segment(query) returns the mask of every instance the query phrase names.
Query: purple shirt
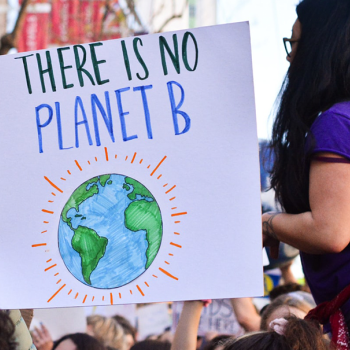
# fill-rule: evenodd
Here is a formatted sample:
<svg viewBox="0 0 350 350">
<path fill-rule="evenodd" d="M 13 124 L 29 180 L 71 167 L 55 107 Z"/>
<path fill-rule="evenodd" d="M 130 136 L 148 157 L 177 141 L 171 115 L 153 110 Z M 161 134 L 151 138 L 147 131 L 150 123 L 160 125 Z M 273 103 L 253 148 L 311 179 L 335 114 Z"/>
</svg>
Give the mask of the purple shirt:
<svg viewBox="0 0 350 350">
<path fill-rule="evenodd" d="M 317 304 L 325 301 L 329 301 L 336 297 L 346 286 L 350 285 L 350 244 L 340 253 L 315 255 L 311 254 L 301 253 L 302 263 L 305 275 L 313 295 Z M 312 153 L 325 152 L 331 152 L 342 156 L 350 160 L 350 102 L 343 102 L 335 105 L 325 112 L 320 115 L 311 126 L 311 133 L 314 137 L 315 143 Z M 350 301 L 343 308 L 346 320 L 350 320 Z"/>
</svg>

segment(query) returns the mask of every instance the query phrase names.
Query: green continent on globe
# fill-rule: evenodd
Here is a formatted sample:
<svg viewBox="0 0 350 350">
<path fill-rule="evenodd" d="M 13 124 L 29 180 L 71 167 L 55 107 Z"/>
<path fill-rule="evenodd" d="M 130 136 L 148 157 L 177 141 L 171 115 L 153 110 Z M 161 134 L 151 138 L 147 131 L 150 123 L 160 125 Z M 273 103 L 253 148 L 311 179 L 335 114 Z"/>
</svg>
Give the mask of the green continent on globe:
<svg viewBox="0 0 350 350">
<path fill-rule="evenodd" d="M 111 175 L 101 175 L 100 177 L 99 175 L 99 180 L 102 187 L 106 187 L 105 186 L 107 182 L 110 178 Z"/>
<path fill-rule="evenodd" d="M 132 200 L 134 200 L 136 199 L 136 195 L 139 195 L 143 197 L 147 197 L 154 200 L 154 199 L 153 195 L 149 192 L 147 188 L 146 188 L 140 183 L 132 178 L 126 177 L 125 179 L 125 183 L 133 186 L 133 190 L 132 192 L 128 194 L 128 198 Z M 125 188 L 124 186 L 124 188 L 128 190 L 128 188 Z"/>
<path fill-rule="evenodd" d="M 78 226 L 74 231 L 74 235 L 72 239 L 72 246 L 74 250 L 78 252 L 81 258 L 82 264 L 82 272 L 85 282 L 91 285 L 91 281 L 90 276 L 97 266 L 100 259 L 104 256 L 108 242 L 108 239 L 104 237 L 100 237 L 95 231 L 89 228 L 82 226 Z"/>
<path fill-rule="evenodd" d="M 87 227 L 79 226 L 75 230 L 73 227 L 71 221 L 72 219 L 67 216 L 68 211 L 73 208 L 75 208 L 76 212 L 79 212 L 79 206 L 87 199 L 99 193 L 99 191 L 97 183 L 99 182 L 103 188 L 110 179 L 110 175 L 101 175 L 101 176 L 90 179 L 79 186 L 70 197 L 64 207 L 61 215 L 62 219 L 70 228 L 74 232 L 72 240 L 72 246 L 79 254 L 81 258 L 82 273 L 85 282 L 91 285 L 90 275 L 96 267 L 98 263 L 105 253 L 106 247 L 108 243 L 108 239 L 104 237 L 100 237 L 95 231 Z M 81 217 L 82 215 L 76 213 L 75 217 Z M 80 219 L 82 220 L 86 220 L 85 216 Z M 90 184 L 91 186 L 87 189 Z"/>
<path fill-rule="evenodd" d="M 67 202 L 64 207 L 61 215 L 64 222 L 68 224 L 71 229 L 73 229 L 71 223 L 71 218 L 67 217 L 67 214 L 70 209 L 75 208 L 78 213 L 79 211 L 79 207 L 82 202 L 91 197 L 99 193 L 97 183 L 100 182 L 101 186 L 105 186 L 106 182 L 110 179 L 110 175 L 101 175 L 101 176 L 93 178 L 85 182 L 78 187 L 73 193 Z M 87 186 L 91 184 L 92 185 L 88 190 Z"/>
<path fill-rule="evenodd" d="M 69 227 L 74 230 L 72 227 L 71 222 L 71 218 L 67 217 L 67 214 L 70 209 L 75 208 L 78 213 L 79 211 L 79 207 L 82 202 L 91 197 L 99 192 L 98 187 L 96 184 L 98 180 L 98 176 L 85 182 L 76 189 L 71 196 L 65 205 L 62 212 L 61 216 L 63 221 L 68 224 Z M 90 184 L 94 184 L 88 189 L 87 191 L 87 187 Z"/>
<path fill-rule="evenodd" d="M 162 235 L 162 225 L 161 214 L 158 206 L 156 201 L 137 200 L 133 202 L 129 205 L 125 211 L 125 226 L 130 230 L 136 232 L 140 230 L 147 230 L 146 239 L 148 242 L 148 247 L 146 252 L 147 262 L 145 268 L 147 269 L 152 263 L 156 256 L 160 246 Z M 136 193 L 135 195 L 141 193 Z"/>
</svg>

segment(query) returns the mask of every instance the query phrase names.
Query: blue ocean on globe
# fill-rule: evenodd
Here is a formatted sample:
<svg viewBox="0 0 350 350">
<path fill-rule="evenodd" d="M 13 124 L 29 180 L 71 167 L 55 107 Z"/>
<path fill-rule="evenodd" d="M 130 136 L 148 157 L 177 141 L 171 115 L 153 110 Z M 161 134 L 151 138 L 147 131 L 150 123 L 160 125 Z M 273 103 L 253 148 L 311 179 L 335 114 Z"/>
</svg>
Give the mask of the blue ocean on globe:
<svg viewBox="0 0 350 350">
<path fill-rule="evenodd" d="M 123 188 L 125 181 L 125 176 L 116 174 L 112 174 L 108 183 L 103 186 L 99 182 L 95 183 L 98 187 L 98 193 L 87 199 L 79 205 L 79 213 L 74 207 L 67 212 L 67 217 L 71 219 L 72 228 L 76 229 L 79 225 L 92 229 L 101 237 L 106 237 L 108 241 L 104 255 L 99 261 L 96 268 L 91 272 L 91 286 L 93 287 L 106 289 L 120 287 L 134 280 L 144 272 L 147 260 L 146 255 L 146 251 L 148 247 L 148 243 L 146 239 L 146 230 L 142 230 L 135 232 L 131 231 L 124 226 L 124 213 L 126 209 L 132 201 L 126 196 L 133 190 L 131 186 L 127 189 Z M 82 261 L 78 252 L 73 249 L 72 244 L 72 240 L 74 232 L 65 221 L 60 218 L 58 233 L 59 250 L 66 266 L 71 273 L 82 283 L 87 284 L 84 280 L 82 272 Z"/>
</svg>

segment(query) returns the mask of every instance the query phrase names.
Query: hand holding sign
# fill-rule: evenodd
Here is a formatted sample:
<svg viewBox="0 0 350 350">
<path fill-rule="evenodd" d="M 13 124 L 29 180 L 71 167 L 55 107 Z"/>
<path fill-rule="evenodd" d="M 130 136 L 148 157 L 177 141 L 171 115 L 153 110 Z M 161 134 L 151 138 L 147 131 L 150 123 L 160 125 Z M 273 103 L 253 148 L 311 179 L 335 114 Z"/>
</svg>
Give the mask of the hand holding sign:
<svg viewBox="0 0 350 350">
<path fill-rule="evenodd" d="M 280 242 L 277 238 L 274 232 L 273 224 L 273 220 L 279 213 L 274 213 L 270 212 L 268 213 L 264 213 L 262 216 L 263 238 L 263 246 L 266 247 L 270 247 L 270 252 L 271 256 L 274 260 L 278 258 L 279 250 L 279 246 Z"/>
</svg>

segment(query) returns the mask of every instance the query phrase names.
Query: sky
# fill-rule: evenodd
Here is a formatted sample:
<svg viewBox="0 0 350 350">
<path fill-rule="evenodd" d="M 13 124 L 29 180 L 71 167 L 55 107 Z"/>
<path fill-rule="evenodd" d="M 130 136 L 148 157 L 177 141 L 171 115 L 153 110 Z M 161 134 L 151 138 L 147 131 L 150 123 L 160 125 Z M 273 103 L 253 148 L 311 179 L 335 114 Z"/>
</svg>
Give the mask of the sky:
<svg viewBox="0 0 350 350">
<path fill-rule="evenodd" d="M 271 136 L 271 132 L 273 119 L 272 109 L 283 80 L 288 69 L 288 64 L 282 38 L 291 36 L 291 30 L 296 18 L 295 6 L 300 0 L 217 0 L 217 20 L 219 24 L 244 21 L 249 20 L 250 24 L 252 48 L 254 81 L 256 102 L 258 136 L 262 139 L 267 139 Z M 296 278 L 303 278 L 303 273 L 299 256 L 292 265 L 292 271 Z"/>
<path fill-rule="evenodd" d="M 10 31 L 13 29 L 14 24 L 17 17 L 18 11 L 18 0 L 8 0 L 8 3 L 10 7 L 8 14 L 7 30 Z"/>
<path fill-rule="evenodd" d="M 282 37 L 291 37 L 291 30 L 296 18 L 295 7 L 299 0 L 217 0 L 217 18 L 218 24 L 245 21 L 249 20 L 251 30 L 253 65 L 257 118 L 258 134 L 259 138 L 267 139 L 270 138 L 273 119 L 272 109 L 288 67 L 285 50 L 283 44 Z"/>
</svg>

